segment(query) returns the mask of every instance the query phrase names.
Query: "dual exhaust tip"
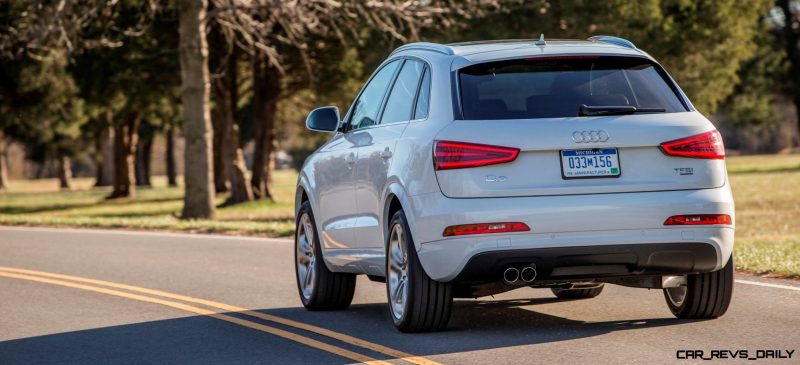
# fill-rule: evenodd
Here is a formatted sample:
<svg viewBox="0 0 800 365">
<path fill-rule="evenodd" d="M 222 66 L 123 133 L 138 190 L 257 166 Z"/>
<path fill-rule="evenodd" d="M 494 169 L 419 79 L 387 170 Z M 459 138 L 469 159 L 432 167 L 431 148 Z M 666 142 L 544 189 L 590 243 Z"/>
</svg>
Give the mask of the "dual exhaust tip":
<svg viewBox="0 0 800 365">
<path fill-rule="evenodd" d="M 536 279 L 537 273 L 535 266 L 525 266 L 520 269 L 513 267 L 508 267 L 503 273 L 503 280 L 505 284 L 512 285 L 517 285 L 521 283 L 531 283 Z"/>
</svg>

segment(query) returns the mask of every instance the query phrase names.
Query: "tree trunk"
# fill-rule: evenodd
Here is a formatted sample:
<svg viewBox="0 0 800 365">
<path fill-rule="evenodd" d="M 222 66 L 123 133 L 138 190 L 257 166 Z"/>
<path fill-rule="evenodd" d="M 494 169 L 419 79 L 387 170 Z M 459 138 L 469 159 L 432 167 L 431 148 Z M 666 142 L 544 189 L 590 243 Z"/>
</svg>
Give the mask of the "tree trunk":
<svg viewBox="0 0 800 365">
<path fill-rule="evenodd" d="M 46 168 L 47 163 L 48 162 L 44 161 L 36 164 L 36 170 L 34 174 L 34 179 L 40 179 L 44 177 L 44 173 Z"/>
<path fill-rule="evenodd" d="M 270 161 L 274 148 L 274 122 L 277 110 L 277 101 L 281 91 L 280 73 L 264 59 L 255 54 L 253 65 L 253 95 L 254 135 L 255 142 L 251 183 L 255 199 L 267 199 L 272 200 L 271 175 Z"/>
<path fill-rule="evenodd" d="M 0 129 L 0 191 L 8 188 L 9 181 L 8 180 L 8 147 L 3 133 Z"/>
<path fill-rule="evenodd" d="M 136 148 L 138 143 L 138 127 L 141 121 L 141 115 L 137 112 L 132 112 L 125 116 L 123 123 L 114 123 L 114 180 L 113 191 L 107 198 L 111 199 L 116 198 L 128 197 L 135 198 L 135 173 L 134 169 L 135 165 Z"/>
<path fill-rule="evenodd" d="M 783 36 L 785 41 L 786 56 L 789 61 L 789 74 L 790 90 L 792 90 L 794 103 L 796 111 L 798 131 L 798 140 L 794 141 L 796 147 L 800 144 L 800 29 L 800 25 L 797 20 L 797 15 L 792 12 L 790 0 L 777 0 L 777 4 L 784 14 Z"/>
<path fill-rule="evenodd" d="M 796 136 L 796 140 L 794 142 L 794 146 L 796 147 L 800 147 L 800 95 L 797 95 L 794 97 L 795 115 L 796 113 L 798 132 Z"/>
<path fill-rule="evenodd" d="M 176 165 L 175 158 L 174 145 L 175 143 L 174 138 L 174 127 L 170 126 L 166 133 L 166 148 L 165 159 L 167 178 L 168 182 L 168 186 L 173 187 L 177 186 Z"/>
<path fill-rule="evenodd" d="M 105 133 L 101 132 L 97 132 L 94 137 L 94 150 L 93 159 L 95 163 L 95 187 L 103 186 L 103 181 L 105 180 L 105 176 L 103 168 L 103 147 L 102 142 L 105 137 Z"/>
<path fill-rule="evenodd" d="M 219 129 L 214 131 L 221 133 L 219 135 L 223 165 L 226 169 L 225 173 L 230 184 L 230 194 L 225 204 L 234 204 L 253 200 L 253 193 L 246 177 L 246 168 L 243 152 L 239 142 L 239 126 L 236 109 L 238 98 L 237 67 L 236 63 L 237 55 L 235 49 L 227 59 L 227 63 L 222 76 L 215 79 L 213 83 L 214 88 L 215 104 L 217 110 L 214 116 L 218 118 Z"/>
<path fill-rule="evenodd" d="M 63 154 L 59 154 L 58 159 L 58 177 L 60 188 L 67 190 L 71 190 L 71 186 L 70 181 L 72 177 L 71 166 L 71 161 L 69 157 Z"/>
<path fill-rule="evenodd" d="M 224 66 L 233 59 L 228 42 L 220 29 L 220 25 L 212 24 L 209 28 L 207 39 L 209 50 L 209 68 L 211 72 L 211 93 L 214 103 L 211 113 L 213 132 L 213 163 L 215 190 L 217 194 L 228 192 L 230 188 L 230 180 L 228 170 L 230 162 L 226 156 L 226 133 L 228 117 L 226 105 L 228 94 L 227 89 L 228 83 L 222 79 L 227 71 Z M 209 5 L 209 11 L 214 11 L 214 4 L 212 1 Z"/>
<path fill-rule="evenodd" d="M 104 127 L 102 131 L 98 132 L 95 138 L 95 151 L 96 179 L 95 186 L 97 187 L 113 185 L 113 161 L 114 157 L 113 150 L 113 128 L 111 127 L 112 119 L 112 114 L 108 111 L 107 120 L 108 125 Z"/>
<path fill-rule="evenodd" d="M 212 167 L 212 132 L 209 107 L 209 87 L 208 54 L 205 25 L 207 0 L 179 0 L 179 22 L 180 40 L 179 48 L 182 83 L 183 132 L 186 140 L 186 146 L 184 154 L 185 166 L 185 188 L 184 205 L 182 215 L 183 219 L 206 218 L 214 218 L 214 179 Z"/>
<path fill-rule="evenodd" d="M 223 193 L 229 191 L 229 181 L 227 171 L 227 163 L 224 152 L 225 148 L 224 130 L 225 126 L 224 120 L 226 117 L 222 111 L 220 105 L 216 105 L 212 114 L 213 140 L 213 166 L 215 186 L 215 193 Z"/>
<path fill-rule="evenodd" d="M 150 175 L 151 177 L 151 160 L 153 140 L 152 135 L 151 138 L 145 139 L 140 138 L 138 143 L 136 157 L 135 166 L 136 186 L 151 186 Z"/>
</svg>

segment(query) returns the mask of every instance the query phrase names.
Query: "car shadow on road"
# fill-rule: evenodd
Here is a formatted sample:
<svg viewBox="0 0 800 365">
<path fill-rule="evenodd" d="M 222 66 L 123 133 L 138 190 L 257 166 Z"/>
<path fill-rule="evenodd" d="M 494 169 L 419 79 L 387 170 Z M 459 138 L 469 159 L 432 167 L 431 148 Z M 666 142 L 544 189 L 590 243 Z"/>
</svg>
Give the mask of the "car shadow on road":
<svg viewBox="0 0 800 365">
<path fill-rule="evenodd" d="M 348 310 L 333 312 L 309 312 L 302 308 L 289 308 L 261 310 L 261 312 L 280 316 L 334 330 L 414 354 L 422 356 L 557 342 L 597 336 L 613 332 L 685 324 L 692 322 L 669 317 L 659 318 L 643 318 L 597 322 L 589 322 L 556 316 L 536 311 L 536 306 L 561 301 L 554 298 L 534 298 L 530 299 L 496 300 L 457 300 L 454 305 L 452 317 L 445 331 L 433 333 L 403 334 L 395 330 L 388 316 L 388 311 L 383 303 L 353 305 Z"/>
<path fill-rule="evenodd" d="M 246 363 L 288 364 L 305 363 L 345 364 L 353 361 L 305 345 L 205 316 L 190 316 L 180 318 L 73 331 L 0 342 L 0 364 L 62 363 L 206 363 L 213 364 Z M 683 324 L 688 322 L 667 318 L 654 318 L 601 322 L 586 322 L 537 312 L 535 306 L 557 302 L 553 297 L 489 301 L 479 300 L 459 300 L 454 303 L 453 316 L 446 331 L 435 333 L 406 334 L 396 331 L 391 323 L 384 303 L 356 304 L 346 310 L 333 312 L 310 312 L 301 307 L 256 310 L 264 313 L 326 328 L 406 352 L 423 356 L 557 342 L 597 336 L 617 331 Z M 296 333 L 382 359 L 388 357 L 309 332 L 247 316 L 241 313 L 225 313 L 233 316 Z"/>
<path fill-rule="evenodd" d="M 180 318 L 89 329 L 4 341 L 0 342 L 0 364 L 222 364 L 302 364 L 306 363 L 349 364 L 353 361 L 275 336 L 204 316 L 191 316 Z"/>
</svg>

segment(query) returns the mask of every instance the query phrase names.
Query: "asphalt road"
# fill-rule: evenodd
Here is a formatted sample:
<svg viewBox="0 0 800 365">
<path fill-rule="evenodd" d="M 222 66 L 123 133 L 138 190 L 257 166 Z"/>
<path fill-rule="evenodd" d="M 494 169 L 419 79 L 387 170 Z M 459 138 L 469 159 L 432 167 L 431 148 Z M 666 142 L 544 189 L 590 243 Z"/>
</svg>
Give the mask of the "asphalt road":
<svg viewBox="0 0 800 365">
<path fill-rule="evenodd" d="M 749 357 L 769 356 L 765 350 L 794 351 L 791 359 L 766 359 L 757 363 L 800 363 L 800 286 L 799 282 L 738 276 L 732 306 L 726 315 L 718 320 L 690 321 L 673 319 L 660 291 L 609 286 L 598 298 L 569 302 L 556 300 L 548 290 L 521 289 L 490 298 L 457 301 L 447 332 L 424 334 L 403 334 L 396 331 L 387 316 L 384 285 L 359 278 L 354 304 L 347 310 L 336 312 L 308 312 L 303 309 L 295 289 L 291 241 L 200 235 L 0 227 L 0 364 L 63 363 L 292 363 L 337 364 L 376 360 L 392 363 L 497 364 L 547 363 L 690 363 L 677 357 L 681 350 L 701 350 L 709 358 L 714 350 L 747 351 Z M 731 359 L 716 359 L 721 363 L 731 363 Z"/>
</svg>

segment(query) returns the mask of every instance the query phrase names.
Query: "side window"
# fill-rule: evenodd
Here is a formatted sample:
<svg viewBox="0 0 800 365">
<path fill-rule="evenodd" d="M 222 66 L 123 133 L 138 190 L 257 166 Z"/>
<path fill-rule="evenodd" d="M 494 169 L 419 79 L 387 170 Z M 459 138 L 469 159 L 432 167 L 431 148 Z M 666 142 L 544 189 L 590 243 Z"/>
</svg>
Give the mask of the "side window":
<svg viewBox="0 0 800 365">
<path fill-rule="evenodd" d="M 380 123 L 385 124 L 411 120 L 413 104 L 419 83 L 420 77 L 424 68 L 423 64 L 419 62 L 411 60 L 405 61 L 391 90 Z"/>
<path fill-rule="evenodd" d="M 399 61 L 393 61 L 385 66 L 372 78 L 359 97 L 354 103 L 352 115 L 350 119 L 351 129 L 355 129 L 362 128 L 377 124 L 377 118 L 383 98 L 388 88 L 396 69 L 400 63 Z"/>
<path fill-rule="evenodd" d="M 414 120 L 427 118 L 428 114 L 429 107 L 430 91 L 431 75 L 430 70 L 426 67 L 425 69 L 417 98 L 415 110 L 413 117 Z"/>
</svg>

